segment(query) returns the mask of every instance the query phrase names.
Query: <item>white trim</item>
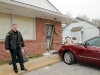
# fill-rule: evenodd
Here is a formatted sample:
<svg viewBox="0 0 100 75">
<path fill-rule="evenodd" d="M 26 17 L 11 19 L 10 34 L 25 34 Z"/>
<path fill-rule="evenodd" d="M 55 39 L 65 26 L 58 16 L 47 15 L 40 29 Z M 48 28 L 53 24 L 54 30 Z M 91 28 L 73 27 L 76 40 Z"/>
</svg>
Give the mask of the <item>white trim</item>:
<svg viewBox="0 0 100 75">
<path fill-rule="evenodd" d="M 11 27 L 14 23 L 14 14 L 12 14 L 12 18 L 11 21 L 12 21 L 11 24 L 12 24 Z"/>
<path fill-rule="evenodd" d="M 27 4 L 20 2 L 12 0 L 0 0 L 0 3 L 10 4 L 10 6 L 13 6 L 25 9 L 32 10 L 33 10 L 34 14 L 35 13 L 39 13 L 35 15 L 29 15 L 18 13 L 13 12 L 9 12 L 7 13 L 11 13 L 19 15 L 19 14 L 25 16 L 34 17 L 32 16 L 37 17 L 48 19 L 53 20 L 54 20 L 54 18 L 58 19 L 55 21 L 59 21 L 66 24 L 67 23 L 69 23 L 78 22 L 76 19 L 67 17 L 64 15 L 60 13 L 52 11 L 51 9 L 51 11 L 49 10 L 38 7 L 35 7 L 37 6 Z M 12 8 L 11 10 L 13 10 Z M 5 12 L 5 11 L 4 10 L 4 12 Z M 23 12 L 24 14 L 24 11 Z M 35 11 L 36 11 L 37 12 L 35 12 Z M 28 12 L 28 14 L 29 14 L 29 13 Z M 44 17 L 44 15 L 45 15 L 45 16 Z M 69 22 L 67 22 L 67 21 L 68 21 Z"/>
<path fill-rule="evenodd" d="M 45 0 L 45 1 L 52 9 L 56 10 L 57 13 L 62 14 L 51 2 L 49 0 Z M 55 11 L 54 10 L 54 12 L 55 12 Z"/>
<path fill-rule="evenodd" d="M 49 10 L 54 12 L 61 13 L 55 8 L 53 7 L 55 6 L 51 5 L 51 3 L 47 0 L 41 0 L 43 1 L 39 0 L 28 0 L 30 1 L 24 0 L 13 0 L 13 1 L 22 3 L 34 6 L 42 9 Z"/>
<path fill-rule="evenodd" d="M 59 15 L 61 16 L 62 14 L 57 12 L 46 9 L 42 8 L 32 5 L 24 3 L 18 1 L 10 0 L 0 0 L 0 2 L 6 3 L 9 4 L 18 6 L 30 9 L 40 11 L 46 12 L 54 14 Z"/>
<path fill-rule="evenodd" d="M 36 18 L 34 16 L 34 40 L 36 40 Z"/>
</svg>

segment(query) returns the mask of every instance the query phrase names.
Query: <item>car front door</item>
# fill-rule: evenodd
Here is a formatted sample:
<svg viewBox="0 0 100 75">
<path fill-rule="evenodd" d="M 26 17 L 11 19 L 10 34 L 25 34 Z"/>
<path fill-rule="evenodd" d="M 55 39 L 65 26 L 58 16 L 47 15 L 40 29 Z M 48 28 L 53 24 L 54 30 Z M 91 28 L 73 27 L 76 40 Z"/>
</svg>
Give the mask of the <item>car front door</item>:
<svg viewBox="0 0 100 75">
<path fill-rule="evenodd" d="M 93 38 L 85 42 L 86 45 L 84 46 L 80 46 L 80 51 L 79 49 L 78 53 L 79 51 L 78 56 L 79 61 L 80 61 L 93 64 L 98 65 L 100 65 L 100 37 L 96 37 L 94 38 Z"/>
</svg>

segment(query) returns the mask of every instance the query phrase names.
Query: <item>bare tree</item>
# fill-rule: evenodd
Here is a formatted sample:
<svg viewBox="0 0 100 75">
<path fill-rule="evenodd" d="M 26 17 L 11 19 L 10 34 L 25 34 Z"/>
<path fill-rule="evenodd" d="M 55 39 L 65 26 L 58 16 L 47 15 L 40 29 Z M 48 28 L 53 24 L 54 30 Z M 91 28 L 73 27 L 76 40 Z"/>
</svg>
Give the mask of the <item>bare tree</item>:
<svg viewBox="0 0 100 75">
<path fill-rule="evenodd" d="M 100 27 L 100 19 L 92 19 L 92 24 L 93 22 L 96 26 Z"/>
<path fill-rule="evenodd" d="M 69 12 L 67 12 L 66 11 L 65 16 L 70 17 L 72 17 L 72 14 Z"/>
<path fill-rule="evenodd" d="M 89 21 L 89 18 L 85 15 L 78 15 L 78 17 L 83 19 Z"/>
</svg>

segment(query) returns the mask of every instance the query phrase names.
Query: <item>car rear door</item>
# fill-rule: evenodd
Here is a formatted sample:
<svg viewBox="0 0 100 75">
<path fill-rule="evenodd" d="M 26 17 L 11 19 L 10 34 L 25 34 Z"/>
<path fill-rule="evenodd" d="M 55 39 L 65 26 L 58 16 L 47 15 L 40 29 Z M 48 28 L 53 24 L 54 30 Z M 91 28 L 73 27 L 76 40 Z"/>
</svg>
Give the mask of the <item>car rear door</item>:
<svg viewBox="0 0 100 75">
<path fill-rule="evenodd" d="M 80 48 L 78 50 L 78 57 L 79 61 L 93 64 L 98 65 L 100 65 L 100 37 L 95 37 L 95 38 L 88 40 L 86 43 L 87 46 L 80 46 Z"/>
</svg>

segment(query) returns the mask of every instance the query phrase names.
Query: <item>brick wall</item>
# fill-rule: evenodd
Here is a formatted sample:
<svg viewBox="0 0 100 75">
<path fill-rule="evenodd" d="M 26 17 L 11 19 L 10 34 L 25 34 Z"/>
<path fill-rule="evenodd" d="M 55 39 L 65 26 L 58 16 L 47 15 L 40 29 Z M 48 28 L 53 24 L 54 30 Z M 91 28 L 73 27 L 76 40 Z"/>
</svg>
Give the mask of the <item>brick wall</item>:
<svg viewBox="0 0 100 75">
<path fill-rule="evenodd" d="M 37 33 L 38 31 L 36 38 L 37 36 L 37 40 L 41 39 L 40 36 L 42 36 L 42 38 L 44 41 L 45 44 L 46 42 L 45 43 L 46 39 L 46 23 L 49 24 L 51 24 L 55 26 L 55 32 L 57 33 L 54 33 L 54 39 L 53 37 L 54 42 L 53 40 L 53 46 L 54 50 L 59 50 L 60 46 L 61 48 L 62 40 L 62 29 L 61 25 L 62 27 L 61 22 L 50 20 L 38 18 L 35 20 L 37 20 L 36 25 L 37 23 Z M 40 29 L 40 33 L 39 31 Z M 38 28 L 39 28 L 39 29 L 38 30 Z M 45 45 L 44 44 L 44 46 L 45 46 Z"/>
<path fill-rule="evenodd" d="M 24 54 L 30 55 L 41 54 L 45 52 L 46 52 L 46 23 L 48 23 L 54 25 L 55 25 L 55 30 L 56 34 L 54 34 L 54 39 L 53 37 L 54 42 L 53 40 L 53 46 L 54 50 L 59 50 L 60 47 L 62 43 L 62 31 L 61 22 L 50 20 L 40 18 L 36 18 L 36 40 L 24 40 L 25 42 L 26 52 Z M 4 47 L 4 41 L 0 41 L 0 60 L 4 60 L 11 59 L 10 54 L 6 53 L 6 51 Z"/>
</svg>

